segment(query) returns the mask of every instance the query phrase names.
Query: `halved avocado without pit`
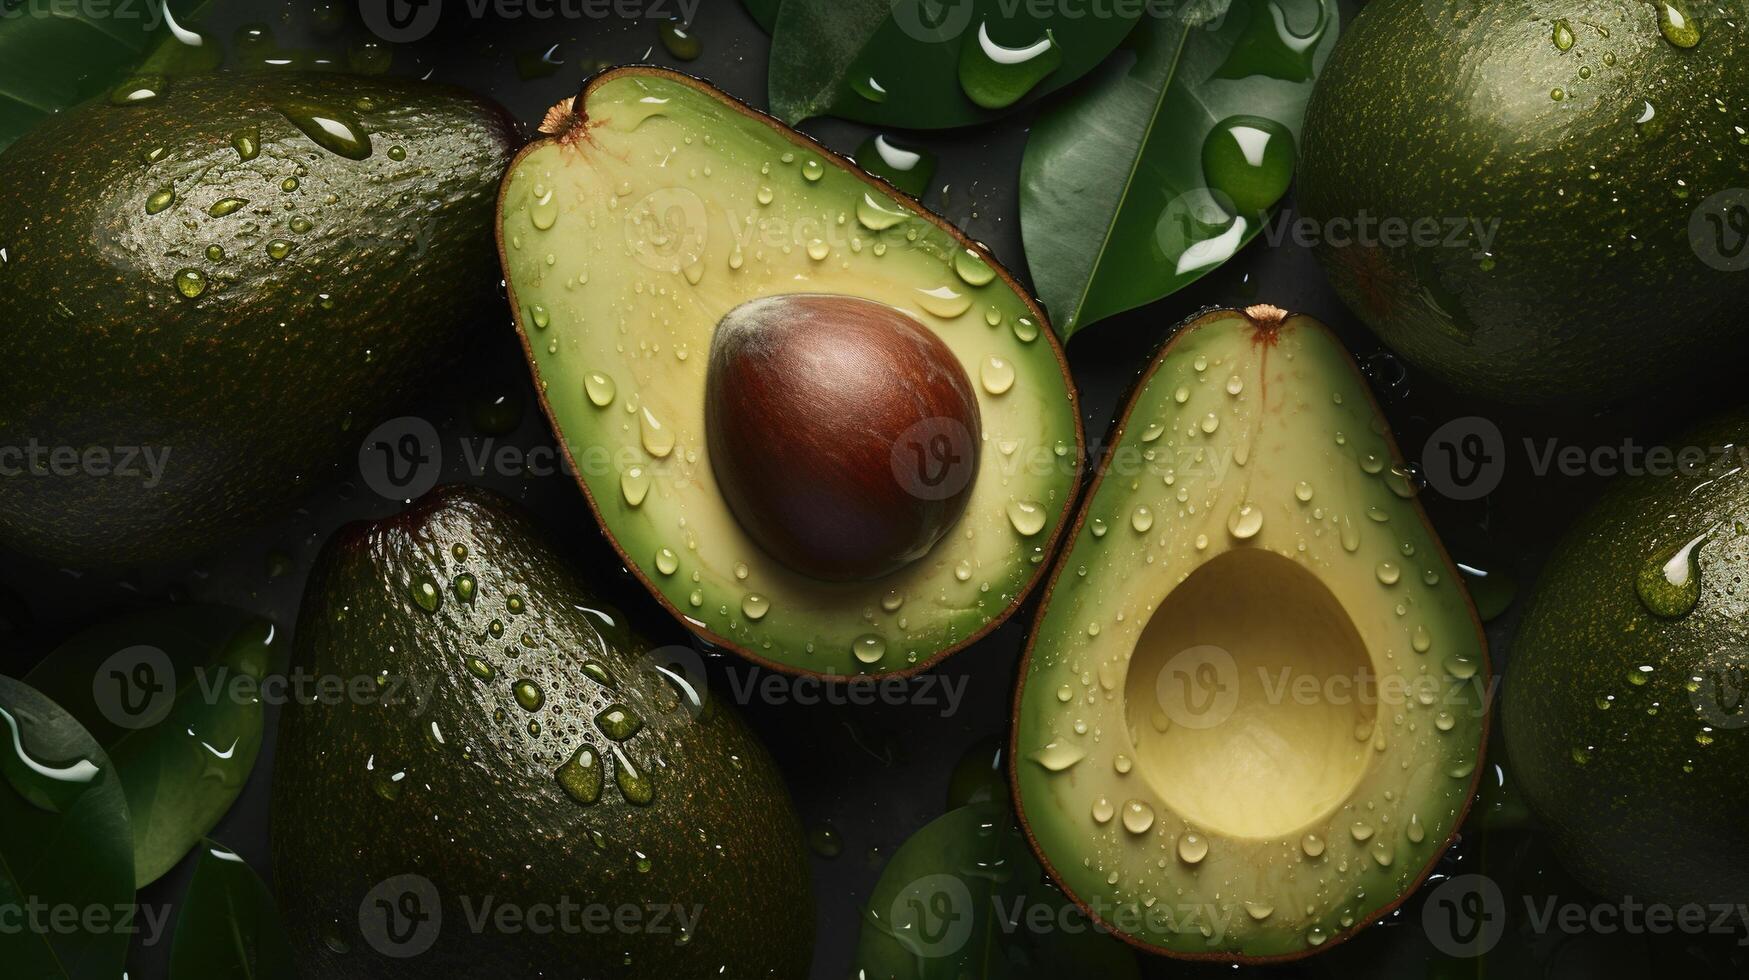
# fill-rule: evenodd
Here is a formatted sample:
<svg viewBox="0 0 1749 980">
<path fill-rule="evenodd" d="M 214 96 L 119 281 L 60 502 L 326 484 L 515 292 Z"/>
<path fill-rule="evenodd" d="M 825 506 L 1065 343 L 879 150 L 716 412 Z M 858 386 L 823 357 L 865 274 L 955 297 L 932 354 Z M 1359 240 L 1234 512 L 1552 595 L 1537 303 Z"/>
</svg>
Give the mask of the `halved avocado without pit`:
<svg viewBox="0 0 1749 980">
<path fill-rule="evenodd" d="M 1010 764 L 1017 804 L 1030 837 L 1052 875 L 1081 906 L 1134 945 L 1172 956 L 1246 962 L 1291 959 L 1327 948 L 1391 911 L 1424 879 L 1453 836 L 1473 796 L 1488 728 L 1486 642 L 1458 576 L 1425 517 L 1383 418 L 1347 352 L 1319 322 L 1265 306 L 1205 313 L 1181 326 L 1143 378 L 1120 423 L 1040 610 L 1021 671 Z"/>
<path fill-rule="evenodd" d="M 499 238 L 513 309 L 543 403 L 595 514 L 629 567 L 668 609 L 704 638 L 779 671 L 814 675 L 903 674 L 922 670 L 1001 624 L 1042 576 L 1078 487 L 1083 448 L 1077 402 L 1062 353 L 1040 309 L 986 251 L 908 197 L 810 140 L 695 79 L 657 68 L 626 68 L 603 73 L 549 113 L 539 138 L 515 160 L 501 190 Z"/>
</svg>

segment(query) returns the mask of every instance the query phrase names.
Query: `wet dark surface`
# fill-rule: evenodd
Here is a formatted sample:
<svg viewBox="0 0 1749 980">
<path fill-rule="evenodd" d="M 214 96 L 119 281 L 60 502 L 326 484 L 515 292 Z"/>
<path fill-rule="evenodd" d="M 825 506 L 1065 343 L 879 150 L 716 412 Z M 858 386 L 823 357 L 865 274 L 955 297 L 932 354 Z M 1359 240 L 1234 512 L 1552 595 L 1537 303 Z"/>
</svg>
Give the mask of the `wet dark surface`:
<svg viewBox="0 0 1749 980">
<path fill-rule="evenodd" d="M 1593 476 L 1537 475 L 1524 441 L 1554 438 L 1579 446 L 1618 445 L 1628 435 L 1643 444 L 1711 411 L 1701 385 L 1668 400 L 1577 418 L 1505 410 L 1457 398 L 1384 352 L 1328 289 L 1312 254 L 1289 243 L 1273 248 L 1260 239 L 1224 267 L 1180 295 L 1085 330 L 1068 348 L 1090 442 L 1099 443 L 1130 385 L 1175 325 L 1202 307 L 1268 303 L 1313 315 L 1335 328 L 1367 368 L 1407 459 L 1418 462 L 1434 429 L 1455 419 L 1479 415 L 1503 430 L 1508 467 L 1497 490 L 1479 501 L 1455 502 L 1430 489 L 1422 497 L 1455 560 L 1516 578 L 1525 594 L 1545 553 L 1602 482 Z M 814 858 L 818 929 L 814 977 L 846 977 L 860 926 L 860 908 L 886 857 L 916 829 L 944 811 L 950 770 L 969 745 L 1005 730 L 1018 660 L 1033 602 L 1008 624 L 941 667 L 926 693 L 934 705 L 746 704 L 743 713 L 763 736 L 787 777 L 807 828 L 834 827 L 844 844 L 841 855 Z M 322 542 L 344 521 L 392 514 L 400 504 L 373 493 L 349 463 L 288 518 L 221 554 L 187 565 L 135 569 L 119 575 L 80 574 L 10 558 L 0 562 L 6 673 L 21 674 L 59 640 L 108 613 L 173 597 L 223 602 L 262 612 L 286 630 L 293 628 L 304 577 Z M 494 95 L 530 126 L 599 64 L 648 61 L 700 75 L 757 106 L 763 106 L 768 40 L 734 0 L 704 0 L 693 28 L 703 54 L 690 64 L 674 60 L 659 43 L 659 21 L 470 21 L 457 2 L 436 36 L 395 50 L 394 71 L 459 84 Z M 529 396 L 527 374 L 506 315 L 477 325 L 477 353 L 456 376 L 431 380 L 425 402 L 411 411 L 435 423 L 443 437 L 445 480 L 493 485 L 532 507 L 621 607 L 676 641 L 683 637 L 620 567 L 570 478 L 549 469 L 540 474 L 474 473 L 470 456 L 512 446 L 525 451 L 551 445 L 551 435 Z M 991 247 L 998 257 L 1024 276 L 1015 188 L 1028 117 L 1025 112 L 987 129 L 908 136 L 939 155 L 942 166 L 926 202 Z M 266 874 L 275 721 L 270 710 L 265 744 L 249 788 L 213 834 Z M 207 26 L 225 40 L 246 23 L 265 22 L 285 46 L 309 44 L 344 55 L 345 41 L 321 38 L 306 4 L 219 3 Z M 469 420 L 472 401 L 507 394 L 529 404 L 518 427 L 508 437 L 481 436 Z M 1419 928 L 1420 910 L 1412 900 L 1397 923 L 1361 935 L 1341 956 L 1346 971 L 1365 961 L 1382 964 L 1393 932 Z M 817 120 L 803 128 L 837 151 L 851 154 L 870 131 L 852 124 Z M 759 672 L 734 658 L 713 657 L 715 696 L 730 696 Z M 189 861 L 141 894 L 143 903 L 177 903 L 193 867 Z M 1489 625 L 1492 657 L 1501 668 L 1522 600 Z M 162 977 L 170 950 L 166 940 L 136 953 L 134 976 Z M 559 65 L 548 77 L 524 79 L 516 65 L 555 46 Z M 1148 963 L 1148 975 L 1233 974 L 1232 969 L 1189 968 Z M 290 559 L 281 575 L 268 573 L 275 555 Z M 1452 868 L 1477 859 L 1461 851 Z M 1522 976 L 1508 964 L 1497 976 Z M 1334 966 L 1294 968 L 1320 974 Z"/>
</svg>

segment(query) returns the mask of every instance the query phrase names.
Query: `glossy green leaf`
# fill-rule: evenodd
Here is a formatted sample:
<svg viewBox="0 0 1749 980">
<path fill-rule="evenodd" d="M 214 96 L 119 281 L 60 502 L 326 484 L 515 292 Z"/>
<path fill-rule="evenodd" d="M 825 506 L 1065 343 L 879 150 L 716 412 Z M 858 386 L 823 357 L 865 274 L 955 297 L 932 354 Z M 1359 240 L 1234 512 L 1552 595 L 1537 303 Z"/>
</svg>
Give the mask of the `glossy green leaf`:
<svg viewBox="0 0 1749 980">
<path fill-rule="evenodd" d="M 780 7 L 783 0 L 743 0 L 743 4 L 761 28 L 770 33 L 774 28 Z"/>
<path fill-rule="evenodd" d="M 884 870 L 865 909 L 853 975 L 866 980 L 1044 980 L 1074 976 L 1121 980 L 1139 976 L 1134 954 L 1118 940 L 1096 929 L 1046 878 L 1006 802 L 984 802 L 956 809 L 923 827 L 900 847 Z"/>
<path fill-rule="evenodd" d="M 1313 79 L 1340 33 L 1337 0 L 1230 0 L 1202 0 L 1204 6 L 1187 8 L 1187 20 L 1149 19 L 1084 88 L 1051 105 L 1035 124 L 1023 159 L 1020 192 L 1021 228 L 1033 281 L 1062 338 L 1102 319 L 1171 295 L 1217 267 L 1260 233 L 1291 181 L 1298 137 Z"/>
<path fill-rule="evenodd" d="M 112 762 L 85 727 L 43 694 L 12 678 L 0 676 L 0 844 L 0 909 L 8 910 L 7 928 L 0 928 L 0 962 L 7 977 L 113 979 L 123 972 L 133 921 L 134 880 L 127 802 Z"/>
<path fill-rule="evenodd" d="M 169 972 L 170 980 L 290 980 L 295 976 L 291 951 L 273 899 L 263 881 L 236 852 L 210 840 L 201 840 L 197 867 L 176 921 Z"/>
<path fill-rule="evenodd" d="M 172 868 L 229 809 L 252 772 L 262 735 L 262 709 L 256 685 L 270 667 L 273 624 L 240 611 L 214 606 L 174 606 L 117 620 L 85 631 L 53 651 L 26 679 L 66 708 L 88 728 L 116 764 L 131 811 L 137 885 L 144 887 Z"/>
<path fill-rule="evenodd" d="M 1094 69 L 1131 32 L 1144 6 L 1137 4 L 1032 4 L 1001 0 L 785 0 L 775 21 L 770 68 L 770 102 L 773 113 L 791 124 L 828 114 L 875 125 L 922 129 L 955 127 L 985 122 L 1066 85 Z"/>
<path fill-rule="evenodd" d="M 188 60 L 181 51 L 185 47 L 167 25 L 160 0 L 99 4 L 65 3 L 18 3 L 0 0 L 0 151 L 48 115 L 70 107 L 105 92 L 151 61 L 150 71 L 195 70 L 216 65 L 216 58 Z M 211 0 L 176 0 L 169 5 L 173 20 L 184 26 L 198 16 Z M 210 41 L 203 47 L 216 52 Z"/>
</svg>

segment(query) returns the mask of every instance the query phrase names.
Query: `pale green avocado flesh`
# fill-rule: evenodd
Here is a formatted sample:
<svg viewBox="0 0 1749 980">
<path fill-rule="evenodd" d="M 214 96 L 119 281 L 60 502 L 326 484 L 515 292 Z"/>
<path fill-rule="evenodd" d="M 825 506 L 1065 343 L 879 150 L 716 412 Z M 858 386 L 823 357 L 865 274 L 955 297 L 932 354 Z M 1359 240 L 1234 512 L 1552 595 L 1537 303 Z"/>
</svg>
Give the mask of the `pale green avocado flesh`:
<svg viewBox="0 0 1749 980">
<path fill-rule="evenodd" d="M 1345 350 L 1318 322 L 1266 308 L 1206 314 L 1180 330 L 1139 387 L 1048 593 L 1022 670 L 1011 764 L 1019 806 L 1041 856 L 1075 900 L 1132 942 L 1165 954 L 1251 960 L 1306 955 L 1377 919 L 1410 893 L 1446 846 L 1471 798 L 1486 732 L 1487 672 L 1485 643 L 1458 577 L 1422 513 L 1373 400 Z"/>
<path fill-rule="evenodd" d="M 903 195 L 856 171 L 811 142 L 690 79 L 663 71 L 631 69 L 599 76 L 573 106 L 553 112 L 545 139 L 524 152 L 506 179 L 501 198 L 501 247 L 518 323 L 546 406 L 604 527 L 641 580 L 697 633 L 781 670 L 818 674 L 886 673 L 919 669 L 999 624 L 1042 574 L 1078 483 L 1081 444 L 1078 416 L 1059 348 L 1037 308 L 986 258 Z M 725 314 L 753 298 L 794 293 L 843 294 L 885 303 L 915 317 L 945 340 L 973 382 L 983 426 L 980 467 L 964 514 L 926 556 L 874 582 L 829 583 L 800 575 L 764 554 L 736 521 L 718 488 L 707 451 L 704 407 L 712 332 Z"/>
</svg>

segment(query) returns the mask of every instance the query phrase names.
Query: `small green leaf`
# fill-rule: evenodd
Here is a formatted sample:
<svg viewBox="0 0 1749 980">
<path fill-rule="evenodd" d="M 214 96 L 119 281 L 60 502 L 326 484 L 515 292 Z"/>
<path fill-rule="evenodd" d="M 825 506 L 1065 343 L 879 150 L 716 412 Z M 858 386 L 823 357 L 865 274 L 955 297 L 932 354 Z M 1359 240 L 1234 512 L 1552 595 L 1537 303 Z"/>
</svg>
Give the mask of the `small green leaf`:
<svg viewBox="0 0 1749 980">
<path fill-rule="evenodd" d="M 867 906 L 853 974 L 865 980 L 1045 980 L 1073 976 L 1120 980 L 1139 976 L 1134 955 L 1122 943 L 1092 925 L 1049 883 L 1006 804 L 986 801 L 956 809 L 925 826 L 902 845 L 885 868 Z"/>
<path fill-rule="evenodd" d="M 986 122 L 1064 86 L 1093 70 L 1130 33 L 1142 11 L 1141 4 L 1119 4 L 1088 8 L 1080 4 L 1032 4 L 1001 0 L 785 0 L 775 18 L 770 68 L 770 101 L 773 113 L 791 124 L 820 115 L 833 115 L 869 124 L 917 129 L 949 128 Z"/>
<path fill-rule="evenodd" d="M 216 47 L 209 42 L 204 47 L 215 53 L 190 58 L 180 53 L 188 47 L 177 40 L 163 17 L 161 0 L 143 0 L 126 4 L 31 3 L 14 12 L 12 3 L 0 1 L 0 60 L 0 151 L 45 117 L 105 92 L 137 71 L 195 70 L 216 65 Z M 201 13 L 211 0 L 178 0 L 170 5 L 173 18 L 184 26 Z M 141 66 L 151 60 L 151 69 Z"/>
<path fill-rule="evenodd" d="M 1186 7 L 1182 18 L 1149 18 L 1086 86 L 1049 107 L 1035 124 L 1023 159 L 1020 193 L 1022 231 L 1032 277 L 1062 338 L 1095 322 L 1168 296 L 1216 268 L 1259 234 L 1291 182 L 1297 141 L 1313 79 L 1340 33 L 1337 0 L 1231 0 L 1201 0 Z"/>
<path fill-rule="evenodd" d="M 295 976 L 290 948 L 272 896 L 261 879 L 238 854 L 211 840 L 201 840 L 197 866 L 175 925 L 169 972 L 170 980 L 210 980 L 214 978 L 237 978 L 241 980 L 290 980 Z"/>
<path fill-rule="evenodd" d="M 132 924 L 134 893 L 128 807 L 120 781 L 109 757 L 79 722 L 41 693 L 12 678 L 0 677 L 0 850 L 0 908 L 18 912 L 17 928 L 0 929 L 0 960 L 8 977 L 113 979 L 122 973 L 130 939 L 123 927 Z M 55 920 L 71 913 L 79 915 L 80 928 L 56 927 Z"/>
<path fill-rule="evenodd" d="M 92 733 L 116 765 L 131 810 L 136 882 L 141 888 L 171 869 L 229 809 L 252 772 L 262 735 L 262 707 L 255 687 L 270 667 L 273 624 L 240 611 L 214 606 L 177 606 L 131 616 L 87 630 L 62 645 L 27 675 L 27 680 L 66 707 Z"/>
</svg>

